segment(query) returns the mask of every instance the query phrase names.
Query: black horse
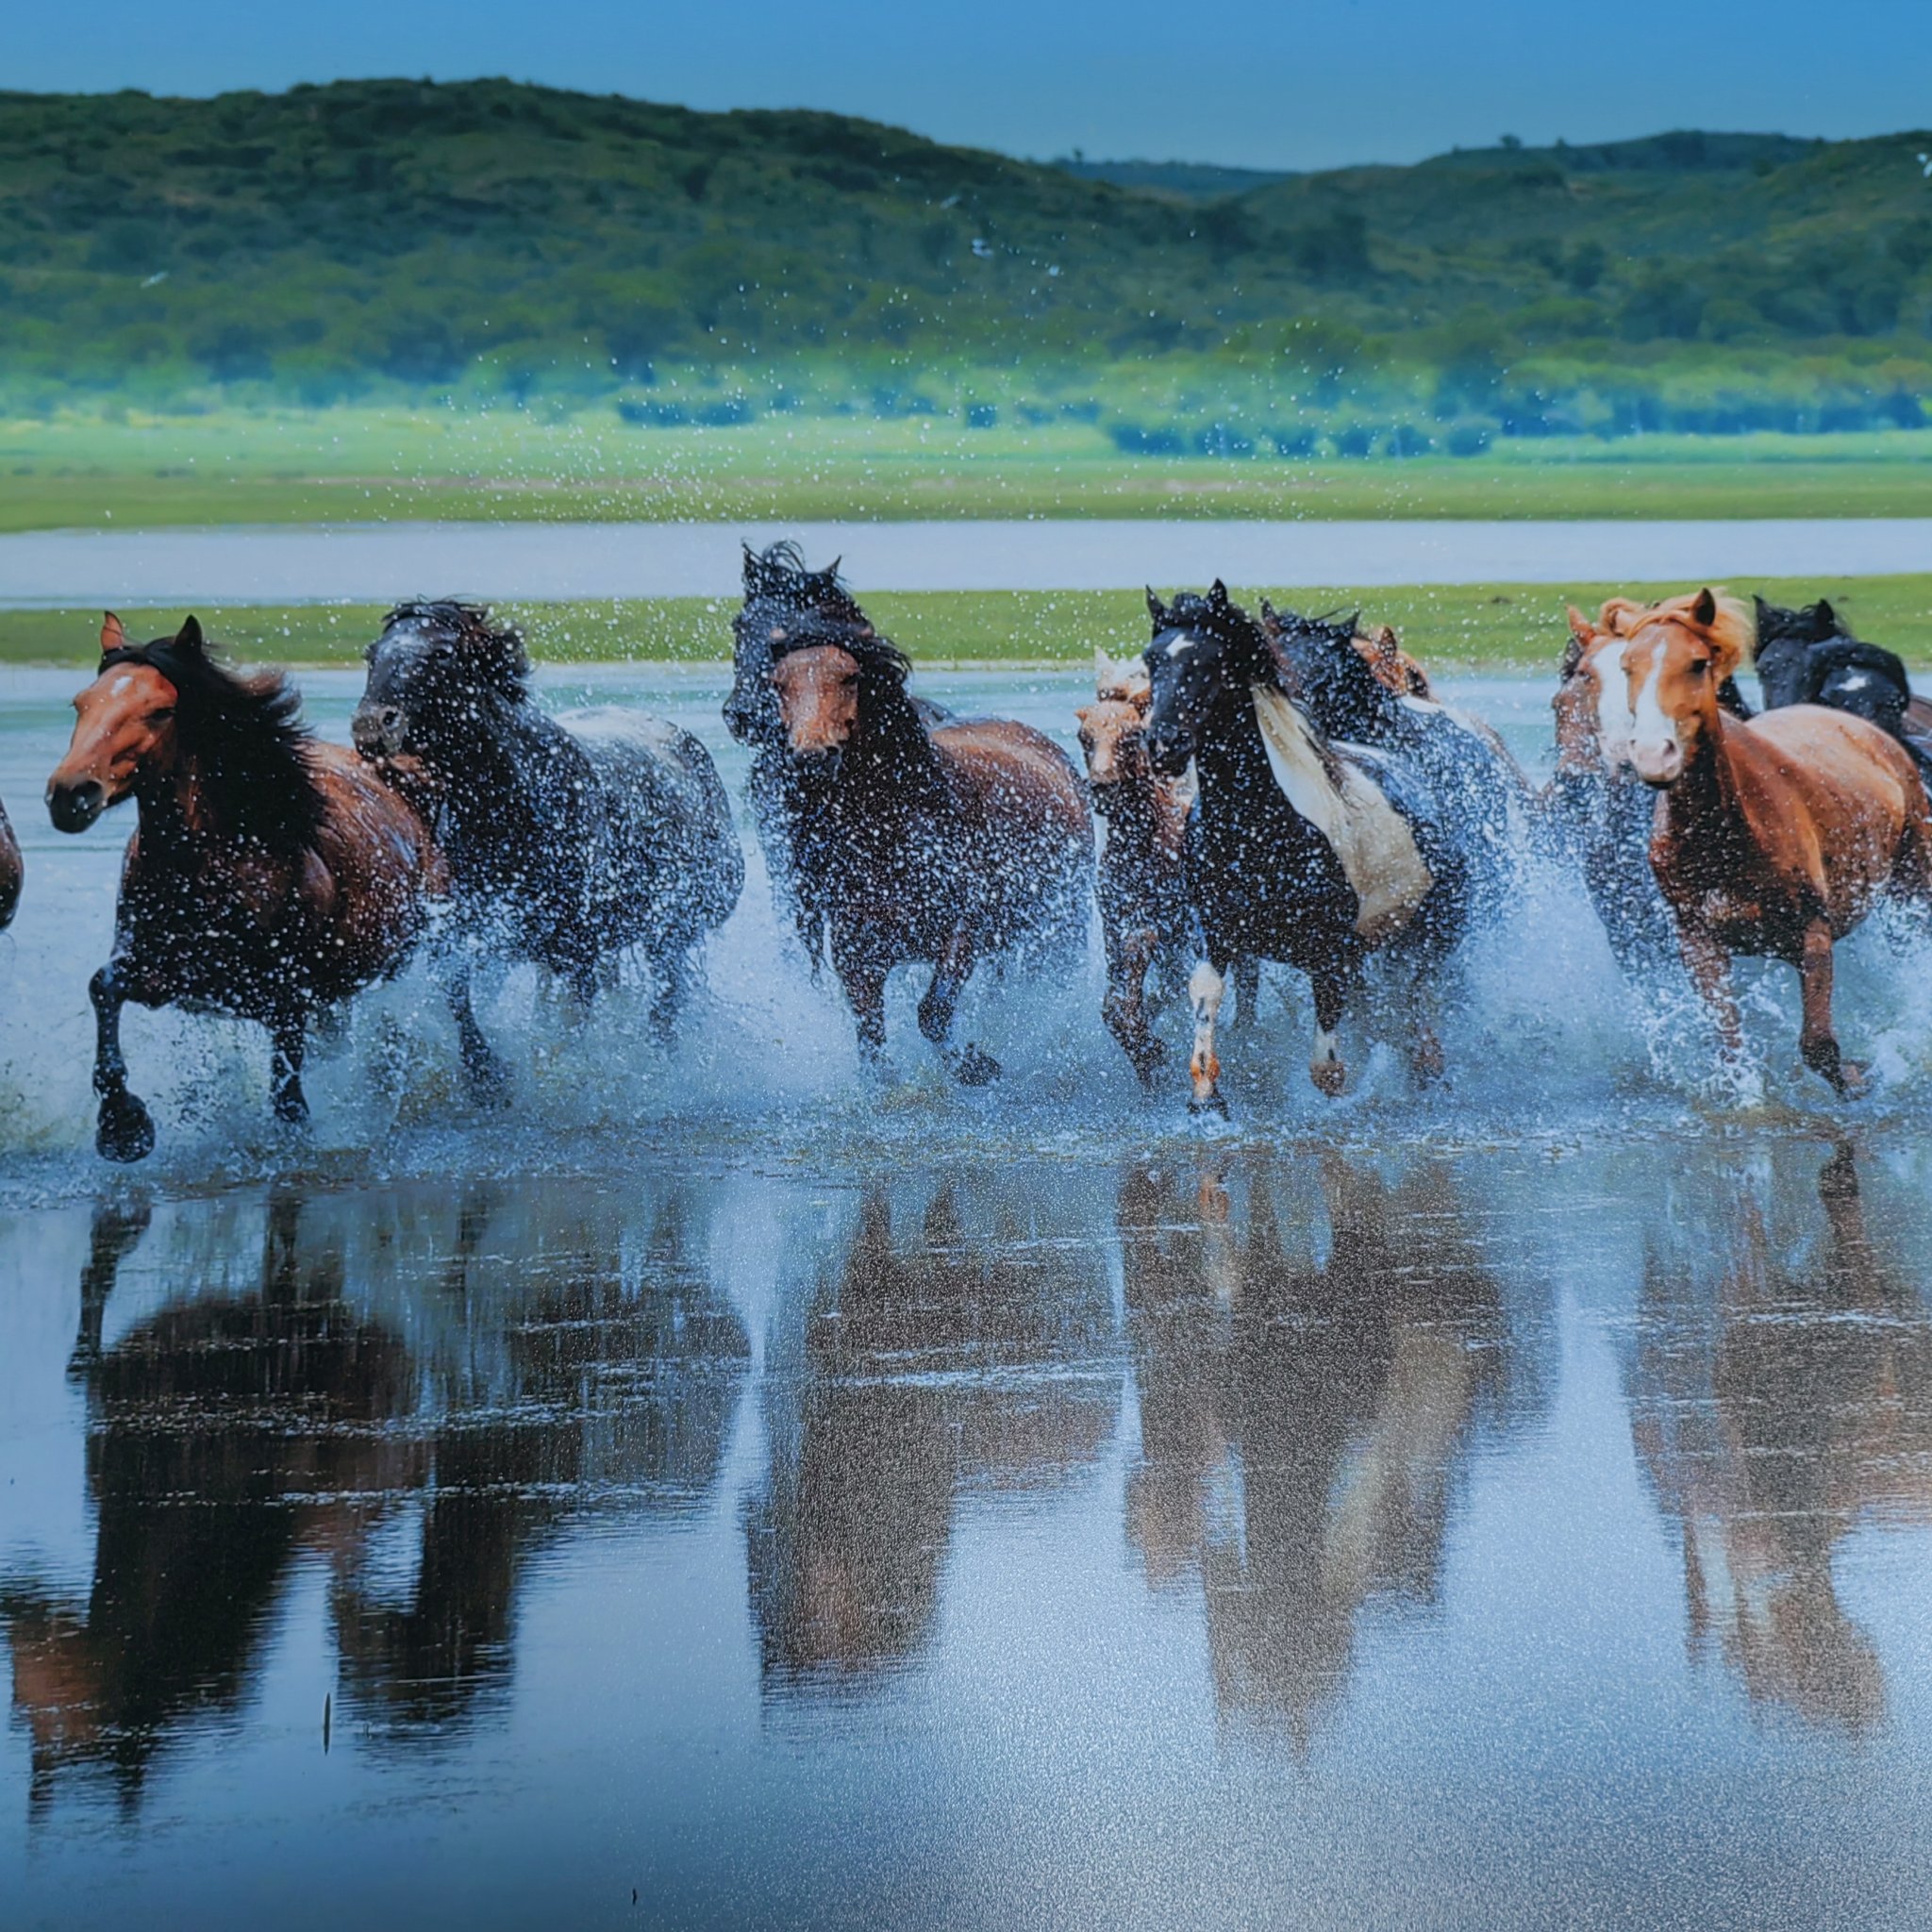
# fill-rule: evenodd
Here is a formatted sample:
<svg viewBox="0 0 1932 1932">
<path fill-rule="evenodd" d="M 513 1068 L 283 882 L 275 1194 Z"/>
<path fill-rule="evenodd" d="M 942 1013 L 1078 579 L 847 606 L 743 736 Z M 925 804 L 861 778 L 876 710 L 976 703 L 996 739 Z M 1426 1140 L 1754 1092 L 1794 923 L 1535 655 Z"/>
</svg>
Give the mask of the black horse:
<svg viewBox="0 0 1932 1932">
<path fill-rule="evenodd" d="M 1169 607 L 1148 591 L 1154 636 L 1145 655 L 1154 691 L 1147 742 L 1157 770 L 1176 775 L 1193 759 L 1200 793 L 1187 831 L 1190 891 L 1202 921 L 1207 956 L 1190 982 L 1195 1020 L 1192 1107 L 1223 1110 L 1213 1030 L 1229 966 L 1241 952 L 1293 965 L 1310 974 L 1317 1022 L 1310 1076 L 1324 1093 L 1339 1093 L 1345 1074 L 1335 1036 L 1346 1001 L 1372 954 L 1385 951 L 1409 976 L 1412 1065 L 1424 1076 L 1440 1070 L 1440 1050 L 1425 1013 L 1434 977 L 1471 924 L 1484 862 L 1452 796 L 1445 805 L 1430 774 L 1473 757 L 1474 735 L 1450 724 L 1465 744 L 1423 752 L 1380 700 L 1392 698 L 1340 628 L 1300 624 L 1291 643 L 1271 641 L 1217 580 L 1206 597 L 1183 593 Z M 1315 719 L 1391 740 L 1387 749 L 1342 743 Z"/>
<path fill-rule="evenodd" d="M 1755 598 L 1757 634 L 1753 658 L 1767 709 L 1809 703 L 1839 709 L 1875 724 L 1911 750 L 1924 774 L 1932 780 L 1932 704 L 1914 698 L 1903 662 L 1893 652 L 1856 639 L 1826 599 L 1792 610 Z"/>
<path fill-rule="evenodd" d="M 791 919 L 815 974 L 824 953 L 826 913 L 810 878 L 801 874 L 795 859 L 796 834 L 806 797 L 791 758 L 772 673 L 777 658 L 812 625 L 858 639 L 876 638 L 876 630 L 839 574 L 840 558 L 819 571 L 808 568 L 798 544 L 785 539 L 758 553 L 743 545 L 743 608 L 734 619 L 733 685 L 722 709 L 726 728 L 751 751 L 749 791 L 756 831 L 779 912 Z M 926 726 L 946 724 L 953 713 L 921 697 L 908 699 Z"/>
<path fill-rule="evenodd" d="M 668 1039 L 690 987 L 694 948 L 730 915 L 741 889 L 744 869 L 726 794 L 705 747 L 688 731 L 649 716 L 611 707 L 550 716 L 532 700 L 525 647 L 515 629 L 492 624 L 486 607 L 443 601 L 403 604 L 387 615 L 381 636 L 369 647 L 367 688 L 352 722 L 356 749 L 430 816 L 448 861 L 458 925 L 464 939 L 560 974 L 582 1001 L 595 994 L 601 964 L 625 949 L 641 948 L 655 973 L 654 1030 Z M 487 1089 L 496 1072 L 471 1008 L 467 963 L 457 964 L 449 987 L 471 1076 Z"/>
</svg>

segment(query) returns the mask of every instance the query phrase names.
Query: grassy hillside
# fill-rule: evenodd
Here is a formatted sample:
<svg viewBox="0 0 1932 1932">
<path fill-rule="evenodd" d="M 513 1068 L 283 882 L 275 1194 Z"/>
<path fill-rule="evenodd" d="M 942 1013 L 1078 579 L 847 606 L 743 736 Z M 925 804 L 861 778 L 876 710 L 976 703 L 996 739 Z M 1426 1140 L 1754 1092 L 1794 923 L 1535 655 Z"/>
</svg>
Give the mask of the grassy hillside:
<svg viewBox="0 0 1932 1932">
<path fill-rule="evenodd" d="M 1932 188 L 1916 158 L 1932 135 L 1839 143 L 1686 133 L 1608 146 L 1453 154 L 1422 164 L 1260 179 L 1222 194 L 1204 170 L 1029 164 L 830 114 L 708 113 L 490 81 L 441 86 L 385 80 L 202 100 L 0 94 L 0 403 L 43 410 L 92 391 L 166 407 L 274 397 L 313 404 L 438 394 L 604 409 L 641 430 L 808 411 L 957 418 L 967 426 L 1087 421 L 1124 453 L 1359 457 L 1372 451 L 1476 453 L 1497 436 L 1912 427 L 1932 391 Z"/>
</svg>

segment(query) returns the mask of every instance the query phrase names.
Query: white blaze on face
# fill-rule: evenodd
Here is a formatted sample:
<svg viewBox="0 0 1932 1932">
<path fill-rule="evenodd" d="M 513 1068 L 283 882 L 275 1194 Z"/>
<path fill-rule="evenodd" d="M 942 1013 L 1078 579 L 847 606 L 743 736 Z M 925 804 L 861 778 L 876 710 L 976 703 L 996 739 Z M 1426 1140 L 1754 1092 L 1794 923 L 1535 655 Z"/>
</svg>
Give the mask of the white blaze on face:
<svg viewBox="0 0 1932 1932">
<path fill-rule="evenodd" d="M 1191 636 L 1183 634 L 1168 645 L 1166 655 L 1170 659 L 1177 659 L 1195 645 L 1197 640 Z"/>
<path fill-rule="evenodd" d="M 1625 658 L 1633 644 L 1604 648 L 1597 655 L 1593 665 L 1598 690 L 1597 736 L 1604 763 L 1611 768 L 1627 760 L 1636 724 L 1629 699 L 1629 668 Z"/>
<path fill-rule="evenodd" d="M 1673 779 L 1682 768 L 1682 749 L 1675 722 L 1665 713 L 1658 695 L 1667 641 L 1661 639 L 1641 649 L 1636 639 L 1624 646 L 1624 657 L 1630 660 L 1630 675 L 1639 685 L 1634 702 L 1630 741 L 1630 760 L 1641 776 L 1653 781 Z"/>
</svg>

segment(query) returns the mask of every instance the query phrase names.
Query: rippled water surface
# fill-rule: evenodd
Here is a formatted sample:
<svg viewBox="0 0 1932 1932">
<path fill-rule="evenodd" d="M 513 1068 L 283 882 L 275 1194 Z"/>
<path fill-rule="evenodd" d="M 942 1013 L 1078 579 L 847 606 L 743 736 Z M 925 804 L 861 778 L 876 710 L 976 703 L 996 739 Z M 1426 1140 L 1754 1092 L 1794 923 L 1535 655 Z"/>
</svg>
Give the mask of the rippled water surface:
<svg viewBox="0 0 1932 1932">
<path fill-rule="evenodd" d="M 692 1039 L 657 1058 L 623 989 L 587 1022 L 520 974 L 492 988 L 484 1017 L 521 1072 L 508 1122 L 468 1115 L 439 1007 L 413 977 L 369 999 L 311 1081 L 312 1133 L 271 1126 L 261 1041 L 217 1021 L 130 1017 L 129 1058 L 162 1135 L 145 1169 L 108 1172 L 92 1157 L 85 976 L 105 954 L 118 836 L 56 841 L 35 806 L 72 680 L 16 677 L 0 716 L 0 784 L 27 839 L 28 893 L 0 964 L 0 1635 L 11 1696 L 0 1737 L 0 1924 L 1923 1924 L 1932 1860 L 1932 1184 L 1923 963 L 1870 934 L 1846 950 L 1841 1030 L 1880 1070 L 1878 1095 L 1846 1109 L 1794 1073 L 1794 1000 L 1774 974 L 1751 981 L 1760 1085 L 1716 1091 L 1697 1028 L 1624 990 L 1572 889 L 1533 869 L 1520 916 L 1469 965 L 1441 1092 L 1413 1095 L 1393 1055 L 1362 1041 L 1356 1091 L 1331 1108 L 1306 1085 L 1303 995 L 1286 983 L 1227 1049 L 1235 1125 L 1199 1134 L 1173 1094 L 1143 1102 L 1098 1024 L 1096 977 L 987 985 L 965 1016 L 1009 1069 L 989 1094 L 948 1091 L 895 1009 L 892 1086 L 861 1082 L 842 1013 L 780 946 L 756 870 Z M 1064 724 L 1073 684 L 955 679 L 934 692 Z M 1541 691 L 1503 685 L 1466 691 L 1531 749 L 1547 734 Z M 713 729 L 715 686 L 630 673 L 612 680 Z M 338 735 L 351 686 L 318 679 L 319 722 Z"/>
</svg>

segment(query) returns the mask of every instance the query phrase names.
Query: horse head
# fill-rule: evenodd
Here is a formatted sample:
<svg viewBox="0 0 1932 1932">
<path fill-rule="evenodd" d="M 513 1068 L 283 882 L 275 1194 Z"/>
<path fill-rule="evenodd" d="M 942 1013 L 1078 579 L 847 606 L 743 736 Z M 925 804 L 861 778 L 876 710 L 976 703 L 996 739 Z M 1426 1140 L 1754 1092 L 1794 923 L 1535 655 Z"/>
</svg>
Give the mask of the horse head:
<svg viewBox="0 0 1932 1932">
<path fill-rule="evenodd" d="M 1601 731 L 1604 696 L 1602 660 L 1612 640 L 1610 633 L 1597 630 L 1574 605 L 1568 610 L 1570 633 L 1559 666 L 1559 682 L 1551 701 L 1554 714 L 1558 780 L 1601 777 L 1607 772 Z"/>
<path fill-rule="evenodd" d="M 493 625 L 488 607 L 447 600 L 407 602 L 387 613 L 382 632 L 364 654 L 369 667 L 364 694 L 352 718 L 352 740 L 360 757 L 401 775 L 458 755 L 477 731 L 479 712 L 488 702 L 520 703 L 526 694 L 529 665 L 522 638 L 513 627 Z"/>
<path fill-rule="evenodd" d="M 787 539 L 758 553 L 743 545 L 743 607 L 734 619 L 733 686 L 724 705 L 724 720 L 732 736 L 742 743 L 782 747 L 785 734 L 774 699 L 771 676 L 777 657 L 795 641 L 802 623 L 808 620 L 864 639 L 875 636 L 874 629 L 839 575 L 839 558 L 818 572 L 807 568 L 798 546 Z"/>
<path fill-rule="evenodd" d="M 1597 629 L 1607 634 L 1610 646 L 1596 658 L 1600 682 L 1599 734 L 1604 758 L 1608 763 L 1626 762 L 1645 783 L 1660 789 L 1674 783 L 1719 729 L 1721 689 L 1743 660 L 1753 634 L 1752 614 L 1740 601 L 1709 588 L 1646 607 L 1624 598 L 1609 599 L 1601 609 Z"/>
<path fill-rule="evenodd" d="M 200 657 L 206 644 L 197 619 L 190 615 L 175 637 L 141 646 L 132 645 L 117 615 L 105 615 L 101 637 L 102 661 L 97 676 L 73 702 L 77 720 L 68 752 L 50 776 L 44 794 L 54 827 L 72 834 L 86 830 L 108 809 L 131 795 L 142 777 L 172 771 L 177 751 L 176 712 L 179 697 L 178 685 L 152 659 L 156 651 Z"/>
<path fill-rule="evenodd" d="M 1232 703 L 1245 702 L 1254 683 L 1276 681 L 1278 675 L 1269 641 L 1254 620 L 1232 601 L 1219 578 L 1205 596 L 1183 592 L 1165 606 L 1150 588 L 1146 598 L 1154 634 L 1143 654 L 1151 692 L 1145 740 L 1154 770 L 1164 777 L 1183 774 L 1215 718 Z"/>
<path fill-rule="evenodd" d="M 1151 702 L 1151 684 L 1143 668 L 1114 663 L 1104 649 L 1096 649 L 1096 695 L 1093 703 L 1076 708 L 1080 741 L 1091 785 L 1097 799 L 1110 794 L 1123 784 L 1141 784 L 1152 775 L 1145 741 L 1145 728 Z"/>
<path fill-rule="evenodd" d="M 1399 666 L 1386 674 L 1372 652 L 1379 643 L 1361 635 L 1357 614 L 1341 620 L 1277 610 L 1263 599 L 1262 626 L 1296 707 L 1327 736 L 1357 742 L 1376 743 L 1397 714 L 1396 700 L 1405 686 Z M 1392 647 L 1393 631 L 1386 633 Z"/>
<path fill-rule="evenodd" d="M 1754 599 L 1757 626 L 1752 651 L 1753 666 L 1758 676 L 1766 708 L 1779 708 L 1814 698 L 1809 687 L 1814 648 L 1851 636 L 1830 603 L 1824 599 L 1798 608 L 1780 608 L 1758 597 Z"/>
<path fill-rule="evenodd" d="M 902 695 L 911 664 L 903 653 L 874 633 L 854 634 L 839 622 L 802 612 L 774 644 L 768 684 L 774 696 L 780 743 L 796 768 L 836 777 L 844 755 L 862 732 L 869 711 L 887 694 Z"/>
</svg>

